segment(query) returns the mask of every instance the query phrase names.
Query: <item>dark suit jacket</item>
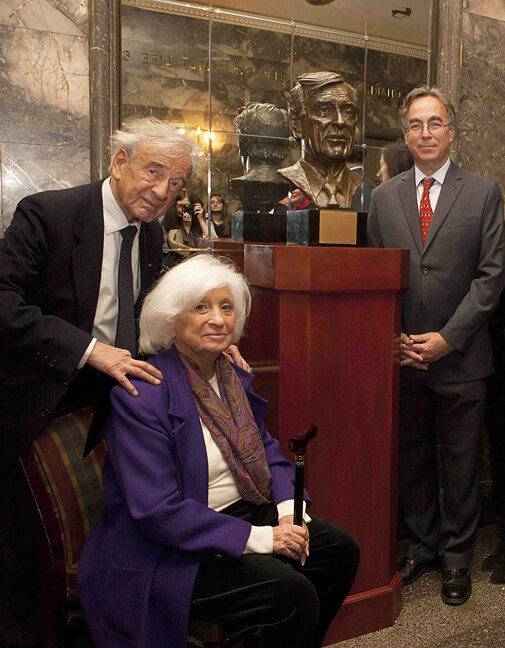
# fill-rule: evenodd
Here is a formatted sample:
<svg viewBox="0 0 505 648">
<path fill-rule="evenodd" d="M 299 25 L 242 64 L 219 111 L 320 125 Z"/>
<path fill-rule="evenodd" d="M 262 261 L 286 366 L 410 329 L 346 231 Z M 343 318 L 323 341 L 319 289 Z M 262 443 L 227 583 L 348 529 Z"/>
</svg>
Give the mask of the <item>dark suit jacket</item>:
<svg viewBox="0 0 505 648">
<path fill-rule="evenodd" d="M 97 303 L 101 273 L 103 242 L 103 208 L 100 182 L 64 190 L 43 192 L 23 199 L 18 205 L 11 224 L 0 243 L 0 372 L 2 438 L 0 449 L 0 472 L 5 471 L 30 444 L 46 423 L 76 376 L 76 366 L 92 338 L 91 332 Z M 139 238 L 142 295 L 148 290 L 159 273 L 162 253 L 162 235 L 159 223 L 142 224 Z"/>
<path fill-rule="evenodd" d="M 208 509 L 208 462 L 199 417 L 190 387 L 176 350 L 172 349 L 149 360 L 166 378 L 159 387 L 134 379 L 140 396 L 133 397 L 120 387 L 112 389 L 112 415 L 108 422 L 106 436 L 108 451 L 103 473 L 104 507 L 100 522 L 87 539 L 79 560 L 78 580 L 79 594 L 94 641 L 99 648 L 123 648 L 130 645 L 139 648 L 186 648 L 187 625 L 193 584 L 202 554 L 219 553 L 227 560 L 240 558 L 252 526 L 246 521 Z M 246 393 L 261 436 L 272 479 L 271 496 L 273 504 L 293 497 L 294 481 L 294 466 L 282 456 L 278 443 L 266 431 L 262 421 L 267 402 L 254 394 L 251 389 L 252 375 L 235 366 Z"/>
<path fill-rule="evenodd" d="M 388 181 L 373 191 L 370 206 L 368 228 L 369 244 L 374 247 L 405 248 L 410 250 L 410 283 L 402 301 L 402 330 L 409 335 L 437 331 L 455 347 L 455 351 L 430 366 L 429 371 L 442 381 L 451 382 L 469 381 L 483 378 L 492 372 L 492 360 L 487 321 L 497 303 L 505 284 L 504 263 L 503 200 L 498 186 L 490 180 L 464 170 L 451 163 L 444 181 L 424 247 L 422 241 L 415 186 L 414 168 Z"/>
</svg>

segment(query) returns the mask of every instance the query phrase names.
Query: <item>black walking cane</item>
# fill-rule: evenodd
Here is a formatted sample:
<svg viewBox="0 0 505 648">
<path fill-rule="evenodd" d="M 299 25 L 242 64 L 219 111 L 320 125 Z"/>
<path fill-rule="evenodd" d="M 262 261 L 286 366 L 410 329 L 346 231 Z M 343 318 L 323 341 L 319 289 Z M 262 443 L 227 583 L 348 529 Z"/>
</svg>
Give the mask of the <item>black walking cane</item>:
<svg viewBox="0 0 505 648">
<path fill-rule="evenodd" d="M 317 426 L 313 423 L 301 436 L 289 438 L 289 449 L 295 453 L 295 476 L 294 499 L 294 524 L 302 527 L 303 519 L 303 503 L 304 481 L 304 468 L 306 448 L 309 441 L 317 436 Z"/>
</svg>

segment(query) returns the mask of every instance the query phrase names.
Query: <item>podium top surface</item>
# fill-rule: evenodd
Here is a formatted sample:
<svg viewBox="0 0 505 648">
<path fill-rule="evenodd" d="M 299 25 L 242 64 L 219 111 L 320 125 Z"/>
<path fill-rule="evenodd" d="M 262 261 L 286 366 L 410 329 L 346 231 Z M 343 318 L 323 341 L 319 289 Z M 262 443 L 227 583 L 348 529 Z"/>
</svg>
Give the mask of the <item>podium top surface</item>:
<svg viewBox="0 0 505 648">
<path fill-rule="evenodd" d="M 259 244 L 244 244 L 244 268 L 245 274 L 251 284 L 260 287 L 282 290 L 317 292 L 364 291 L 402 291 L 409 287 L 409 251 L 401 249 L 363 248 L 349 247 L 318 247 Z"/>
</svg>

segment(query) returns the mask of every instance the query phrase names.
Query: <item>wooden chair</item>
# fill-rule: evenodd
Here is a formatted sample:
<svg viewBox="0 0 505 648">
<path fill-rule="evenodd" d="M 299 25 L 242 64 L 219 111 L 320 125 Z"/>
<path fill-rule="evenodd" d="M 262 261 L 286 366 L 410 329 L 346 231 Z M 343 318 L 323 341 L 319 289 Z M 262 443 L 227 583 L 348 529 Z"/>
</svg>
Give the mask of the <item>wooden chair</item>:
<svg viewBox="0 0 505 648">
<path fill-rule="evenodd" d="M 80 553 L 87 537 L 99 519 L 102 507 L 102 472 L 106 449 L 104 440 L 83 460 L 82 452 L 92 415 L 91 408 L 83 408 L 52 421 L 38 437 L 21 459 L 21 468 L 26 479 L 29 502 L 34 509 L 37 528 L 44 621 L 44 648 L 58 648 L 58 627 L 83 617 L 77 591 L 77 569 Z M 223 648 L 228 645 L 223 629 L 216 624 L 195 621 L 190 623 L 188 634 L 188 646 L 198 646 L 204 648 Z"/>
<path fill-rule="evenodd" d="M 41 572 L 41 598 L 43 607 L 44 641 L 45 648 L 56 648 L 58 644 L 58 629 L 60 622 L 67 623 L 77 616 L 82 616 L 77 590 L 77 568 L 79 556 L 85 540 L 100 517 L 103 496 L 101 478 L 106 449 L 103 441 L 83 461 L 82 450 L 92 415 L 91 408 L 83 408 L 52 421 L 37 438 L 21 459 L 21 464 L 31 497 L 31 503 L 34 508 L 37 528 L 39 560 Z"/>
</svg>

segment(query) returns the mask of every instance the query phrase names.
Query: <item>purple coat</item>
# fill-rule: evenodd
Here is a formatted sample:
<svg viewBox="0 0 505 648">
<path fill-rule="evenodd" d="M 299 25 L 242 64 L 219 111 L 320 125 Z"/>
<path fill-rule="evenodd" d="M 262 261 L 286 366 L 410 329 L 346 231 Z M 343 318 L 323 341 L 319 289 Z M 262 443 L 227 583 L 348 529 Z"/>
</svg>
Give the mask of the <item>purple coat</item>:
<svg viewBox="0 0 505 648">
<path fill-rule="evenodd" d="M 92 635 L 99 648 L 124 648 L 131 645 L 140 648 L 185 648 L 190 600 L 201 553 L 212 552 L 239 559 L 249 536 L 250 523 L 208 509 L 208 471 L 207 456 L 199 418 L 190 387 L 176 350 L 173 348 L 149 361 L 163 373 L 165 379 L 159 387 L 140 381 L 133 381 L 140 395 L 132 397 L 120 386 L 112 390 L 112 413 L 106 433 L 108 451 L 103 472 L 104 509 L 99 523 L 86 542 L 79 561 L 78 578 L 79 594 Z M 266 402 L 251 391 L 252 375 L 235 366 L 246 392 L 262 437 L 272 477 L 272 500 L 274 504 L 293 497 L 294 477 L 293 465 L 283 457 L 278 444 L 266 431 L 262 422 Z"/>
</svg>

